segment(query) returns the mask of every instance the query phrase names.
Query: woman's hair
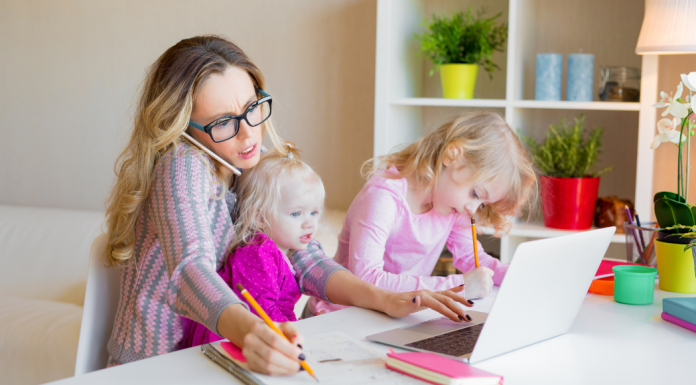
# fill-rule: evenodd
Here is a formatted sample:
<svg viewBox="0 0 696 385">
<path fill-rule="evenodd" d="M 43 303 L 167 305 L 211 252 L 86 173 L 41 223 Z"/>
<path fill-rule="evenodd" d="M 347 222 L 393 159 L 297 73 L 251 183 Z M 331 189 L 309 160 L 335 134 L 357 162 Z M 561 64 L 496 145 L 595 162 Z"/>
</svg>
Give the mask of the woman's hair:
<svg viewBox="0 0 696 385">
<path fill-rule="evenodd" d="M 181 135 L 187 128 L 197 93 L 204 82 L 213 74 L 222 75 L 230 66 L 246 70 L 256 88 L 265 89 L 265 79 L 259 67 L 236 45 L 220 37 L 214 36 L 199 36 L 180 41 L 162 54 L 151 66 L 142 86 L 141 93 L 136 109 L 132 134 L 129 142 L 116 161 L 115 170 L 117 180 L 106 203 L 108 237 L 104 252 L 104 262 L 107 267 L 127 262 L 133 256 L 136 222 L 150 191 L 155 168 L 164 155 L 173 150 L 181 140 Z M 262 132 L 268 134 L 274 146 L 283 151 L 282 141 L 275 131 L 270 118 L 263 125 Z M 216 168 L 209 170 L 216 175 L 218 181 L 227 182 L 222 177 L 221 166 L 214 159 L 208 159 Z M 201 157 L 208 158 L 202 151 L 195 149 Z"/>
<path fill-rule="evenodd" d="M 497 113 L 479 111 L 464 114 L 438 128 L 400 151 L 384 156 L 371 159 L 363 165 L 363 174 L 368 178 L 377 172 L 388 169 L 394 165 L 401 175 L 390 173 L 383 174 L 390 178 L 407 178 L 415 182 L 415 187 L 429 189 L 433 187 L 444 168 L 443 163 L 445 159 L 457 162 L 457 167 L 468 167 L 472 173 L 467 183 L 474 184 L 481 182 L 495 182 L 507 187 L 506 195 L 499 201 L 477 210 L 480 224 L 494 226 L 497 237 L 509 231 L 511 223 L 506 216 L 519 214 L 522 208 L 530 204 L 536 193 L 536 178 L 532 164 L 518 137 Z"/>
<path fill-rule="evenodd" d="M 269 235 L 270 221 L 278 219 L 278 207 L 281 201 L 281 187 L 290 179 L 302 181 L 304 184 L 321 190 L 321 199 L 320 206 L 323 206 L 325 191 L 321 178 L 305 163 L 299 159 L 299 152 L 292 144 L 288 143 L 285 155 L 273 150 L 263 155 L 256 166 L 244 172 L 236 181 L 237 204 L 236 209 L 235 234 L 230 251 L 249 242 L 258 231 Z"/>
</svg>

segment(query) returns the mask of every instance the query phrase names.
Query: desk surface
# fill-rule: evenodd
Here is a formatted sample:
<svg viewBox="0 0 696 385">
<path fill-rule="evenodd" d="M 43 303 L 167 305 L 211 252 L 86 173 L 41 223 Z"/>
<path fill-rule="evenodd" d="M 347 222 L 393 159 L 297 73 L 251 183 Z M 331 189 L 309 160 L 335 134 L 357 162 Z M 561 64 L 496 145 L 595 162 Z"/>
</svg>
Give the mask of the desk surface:
<svg viewBox="0 0 696 385">
<path fill-rule="evenodd" d="M 623 305 L 615 302 L 612 297 L 587 295 L 571 330 L 564 335 L 478 363 L 476 367 L 504 376 L 506 385 L 530 384 L 627 384 L 684 383 L 694 380 L 694 367 L 696 360 L 696 334 L 661 319 L 662 299 L 667 297 L 692 296 L 660 291 L 656 284 L 655 299 L 653 305 L 639 306 Z M 209 385 L 235 383 L 235 378 L 201 354 L 200 348 L 196 347 L 156 357 L 55 382 L 63 385 L 143 383 L 182 384 L 205 383 Z M 429 310 L 401 319 L 393 319 L 380 313 L 358 308 L 351 308 L 297 322 L 299 329 L 305 336 L 340 331 L 361 340 L 368 335 L 416 323 L 436 317 L 437 313 Z M 498 287 L 489 296 L 476 302 L 473 310 L 490 311 Z M 386 354 L 388 347 L 380 344 L 364 341 Z"/>
</svg>

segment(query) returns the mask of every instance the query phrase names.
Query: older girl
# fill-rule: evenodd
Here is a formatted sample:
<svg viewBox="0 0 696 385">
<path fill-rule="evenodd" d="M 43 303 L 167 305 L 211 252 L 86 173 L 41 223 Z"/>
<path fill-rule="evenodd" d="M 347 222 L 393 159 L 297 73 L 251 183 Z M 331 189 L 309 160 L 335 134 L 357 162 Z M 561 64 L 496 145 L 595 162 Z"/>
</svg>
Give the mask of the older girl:
<svg viewBox="0 0 696 385">
<path fill-rule="evenodd" d="M 151 67 L 143 86 L 130 141 L 116 163 L 117 180 L 107 203 L 108 238 L 104 253 L 106 265 L 122 265 L 120 300 L 111 337 L 108 343 L 109 365 L 117 365 L 177 350 L 183 337 L 180 315 L 196 321 L 242 347 L 252 369 L 263 373 L 286 374 L 298 371 L 301 349 L 295 345 L 303 339 L 291 323 L 279 325 L 293 344 L 278 336 L 246 307 L 217 273 L 229 251 L 234 234 L 231 213 L 236 205 L 235 195 L 230 189 L 234 179 L 229 171 L 194 147 L 181 140 L 182 133 L 187 132 L 225 161 L 240 169 L 250 169 L 258 163 L 263 135 L 267 134 L 276 150 L 286 153 L 271 123 L 271 100 L 264 91 L 266 84 L 260 69 L 234 44 L 216 36 L 202 36 L 183 40 L 168 49 Z M 312 242 L 306 250 L 290 255 L 298 286 L 303 293 L 336 303 L 377 309 L 393 316 L 403 316 L 429 305 L 454 320 L 464 313 L 454 301 L 465 302 L 463 297 L 453 292 L 433 293 L 422 291 L 403 294 L 388 292 L 363 282 L 326 257 L 317 242 Z"/>
<path fill-rule="evenodd" d="M 536 180 L 531 163 L 519 139 L 498 114 L 487 112 L 476 112 L 463 115 L 441 127 L 400 151 L 374 160 L 368 174 L 370 178 L 349 208 L 339 240 L 339 246 L 335 260 L 361 278 L 383 289 L 403 292 L 422 289 L 439 290 L 465 285 L 467 299 L 484 297 L 494 284 L 500 285 L 508 266 L 483 252 L 479 253 L 480 267 L 475 268 L 470 220 L 476 216 L 481 224 L 493 226 L 497 235 L 506 232 L 511 224 L 507 216 L 516 215 L 528 201 Z M 432 277 L 431 273 L 445 245 L 453 253 L 453 265 L 464 273 L 445 277 Z M 342 307 L 312 298 L 309 309 L 313 313 L 335 310 Z"/>
</svg>

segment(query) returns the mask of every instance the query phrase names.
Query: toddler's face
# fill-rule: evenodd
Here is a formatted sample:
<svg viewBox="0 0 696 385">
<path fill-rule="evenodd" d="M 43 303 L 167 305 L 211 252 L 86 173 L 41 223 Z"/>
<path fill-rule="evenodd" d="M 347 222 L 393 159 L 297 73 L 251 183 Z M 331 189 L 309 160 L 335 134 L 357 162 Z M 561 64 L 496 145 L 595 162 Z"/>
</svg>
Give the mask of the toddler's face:
<svg viewBox="0 0 696 385">
<path fill-rule="evenodd" d="M 305 250 L 316 233 L 322 204 L 323 192 L 320 186 L 301 177 L 300 179 L 286 179 L 281 186 L 281 201 L 278 207 L 277 219 L 271 219 L 269 236 L 285 254 L 289 249 L 298 250 Z"/>
<path fill-rule="evenodd" d="M 434 186 L 432 200 L 433 208 L 439 213 L 443 215 L 466 212 L 468 215 L 473 217 L 477 210 L 484 205 L 495 203 L 504 197 L 506 191 L 506 187 L 500 184 L 489 182 L 479 182 L 475 184 L 471 184 L 467 182 L 471 177 L 472 171 L 466 167 L 458 167 L 458 164 L 453 162 L 446 162 L 445 168 Z"/>
</svg>

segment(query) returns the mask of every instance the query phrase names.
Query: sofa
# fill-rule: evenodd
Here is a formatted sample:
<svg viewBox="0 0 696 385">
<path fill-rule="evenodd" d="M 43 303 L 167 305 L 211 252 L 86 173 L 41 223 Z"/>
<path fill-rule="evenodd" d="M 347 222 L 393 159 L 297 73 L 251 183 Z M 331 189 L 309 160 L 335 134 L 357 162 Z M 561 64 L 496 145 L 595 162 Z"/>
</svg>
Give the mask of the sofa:
<svg viewBox="0 0 696 385">
<path fill-rule="evenodd" d="M 103 212 L 93 211 L 0 205 L 0 384 L 38 384 L 74 375 L 76 356 L 91 243 L 105 229 Z M 333 256 L 337 247 L 337 236 L 341 229 L 345 212 L 326 210 L 316 237 L 321 242 L 329 256 Z M 307 299 L 304 295 L 296 307 L 296 314 L 300 314 Z"/>
</svg>

